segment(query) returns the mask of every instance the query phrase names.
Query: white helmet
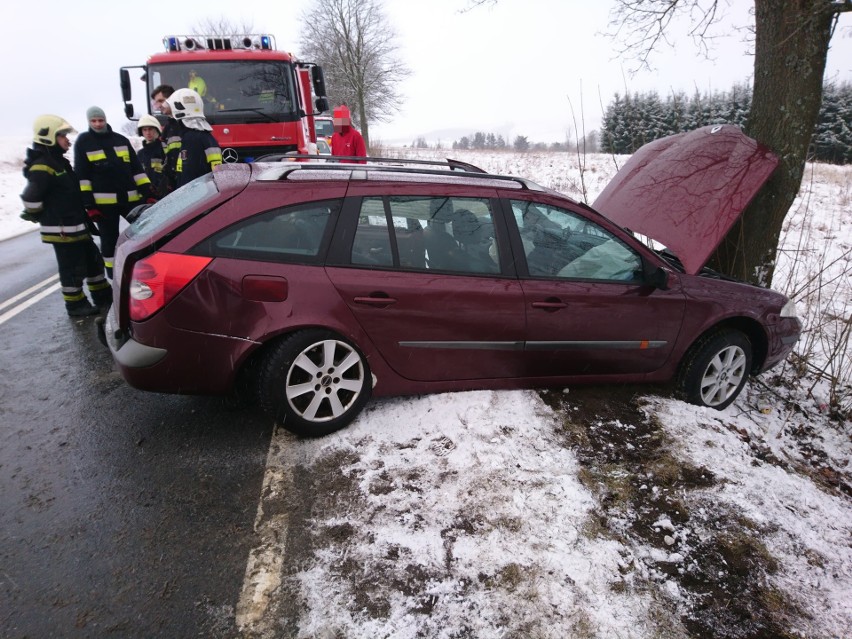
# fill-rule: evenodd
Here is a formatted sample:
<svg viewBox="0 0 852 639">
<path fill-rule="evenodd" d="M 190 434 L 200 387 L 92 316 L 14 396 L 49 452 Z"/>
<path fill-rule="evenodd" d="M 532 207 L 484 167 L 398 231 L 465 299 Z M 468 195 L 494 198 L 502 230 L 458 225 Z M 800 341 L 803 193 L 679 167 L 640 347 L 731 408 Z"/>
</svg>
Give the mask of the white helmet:
<svg viewBox="0 0 852 639">
<path fill-rule="evenodd" d="M 144 127 L 151 127 L 156 128 L 158 132 L 162 133 L 162 127 L 156 117 L 150 114 L 146 114 L 141 116 L 138 122 L 137 127 L 137 134 L 142 135 L 141 129 Z"/>
<path fill-rule="evenodd" d="M 166 101 L 171 110 L 171 117 L 177 120 L 192 117 L 204 117 L 203 104 L 202 98 L 196 91 L 187 88 L 183 88 L 174 92 Z"/>
<path fill-rule="evenodd" d="M 46 114 L 36 118 L 33 124 L 33 142 L 47 146 L 54 146 L 56 143 L 56 135 L 74 133 L 77 131 L 68 122 L 59 116 Z"/>
</svg>

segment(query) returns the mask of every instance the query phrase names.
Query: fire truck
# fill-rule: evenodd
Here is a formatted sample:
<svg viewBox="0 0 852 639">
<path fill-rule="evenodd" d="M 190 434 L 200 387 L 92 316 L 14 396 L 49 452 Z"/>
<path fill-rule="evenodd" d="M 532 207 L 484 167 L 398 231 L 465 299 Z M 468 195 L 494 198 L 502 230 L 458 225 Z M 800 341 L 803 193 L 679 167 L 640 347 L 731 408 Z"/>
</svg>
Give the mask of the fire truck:
<svg viewBox="0 0 852 639">
<path fill-rule="evenodd" d="M 176 89 L 187 87 L 195 89 L 202 95 L 206 118 L 213 128 L 213 134 L 222 149 L 225 162 L 250 161 L 289 152 L 307 150 L 307 142 L 316 142 L 314 115 L 329 111 L 322 68 L 315 64 L 300 61 L 292 54 L 277 50 L 274 37 L 268 34 L 227 36 L 211 35 L 176 35 L 162 38 L 165 51 L 150 56 L 145 65 L 125 66 L 120 69 L 120 81 L 125 113 L 129 120 L 135 119 L 130 73 L 134 69 L 143 69 L 141 78 L 145 83 L 145 98 L 148 112 L 153 112 L 149 94 L 160 85 L 169 85 Z"/>
</svg>

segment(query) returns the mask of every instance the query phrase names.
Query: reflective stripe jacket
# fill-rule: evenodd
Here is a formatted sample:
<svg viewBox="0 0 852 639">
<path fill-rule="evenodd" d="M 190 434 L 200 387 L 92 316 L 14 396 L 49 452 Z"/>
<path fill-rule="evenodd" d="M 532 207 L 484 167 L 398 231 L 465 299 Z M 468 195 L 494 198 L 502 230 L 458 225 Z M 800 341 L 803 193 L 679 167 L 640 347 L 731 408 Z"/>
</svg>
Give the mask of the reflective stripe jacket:
<svg viewBox="0 0 852 639">
<path fill-rule="evenodd" d="M 165 148 L 163 142 L 158 138 L 150 142 L 143 140 L 142 147 L 137 153 L 137 156 L 152 184 L 158 198 L 164 196 L 169 192 L 166 186 L 165 177 L 163 172 L 165 163 Z"/>
<path fill-rule="evenodd" d="M 204 174 L 211 172 L 214 167 L 222 163 L 222 152 L 212 133 L 183 127 L 181 135 L 181 148 L 177 166 L 177 188 Z"/>
<path fill-rule="evenodd" d="M 173 191 L 176 187 L 177 177 L 177 166 L 180 154 L 181 144 L 181 134 L 185 127 L 180 126 L 176 120 L 170 118 L 163 131 L 161 138 L 163 142 L 165 154 L 165 160 L 163 171 L 165 182 L 165 193 Z"/>
<path fill-rule="evenodd" d="M 81 241 L 90 241 L 88 217 L 84 208 L 79 189 L 79 181 L 59 146 L 47 147 L 36 143 L 27 152 L 23 174 L 27 181 L 26 187 L 21 195 L 25 211 L 31 219 L 37 219 L 41 225 L 41 238 L 44 243 L 67 243 Z"/>
<path fill-rule="evenodd" d="M 74 167 L 80 181 L 80 189 L 85 207 L 108 211 L 110 206 L 120 206 L 124 208 L 137 204 L 144 198 L 155 197 L 152 185 L 131 144 L 125 136 L 112 131 L 108 124 L 103 132 L 96 132 L 91 129 L 79 135 L 74 144 Z"/>
</svg>

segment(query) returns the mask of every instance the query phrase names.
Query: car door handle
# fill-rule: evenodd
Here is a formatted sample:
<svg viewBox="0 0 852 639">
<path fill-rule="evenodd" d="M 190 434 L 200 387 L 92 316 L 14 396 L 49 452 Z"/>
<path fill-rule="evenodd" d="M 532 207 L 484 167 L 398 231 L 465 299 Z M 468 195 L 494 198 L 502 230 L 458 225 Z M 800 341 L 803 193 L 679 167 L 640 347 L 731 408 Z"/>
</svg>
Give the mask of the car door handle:
<svg viewBox="0 0 852 639">
<path fill-rule="evenodd" d="M 397 300 L 388 296 L 383 296 L 377 295 L 379 296 L 354 297 L 354 302 L 358 304 L 378 307 L 382 308 L 393 304 L 397 302 Z"/>
<path fill-rule="evenodd" d="M 567 307 L 569 305 L 559 300 L 548 300 L 544 301 L 534 302 L 531 304 L 533 308 L 541 309 L 547 311 L 556 311 Z"/>
</svg>

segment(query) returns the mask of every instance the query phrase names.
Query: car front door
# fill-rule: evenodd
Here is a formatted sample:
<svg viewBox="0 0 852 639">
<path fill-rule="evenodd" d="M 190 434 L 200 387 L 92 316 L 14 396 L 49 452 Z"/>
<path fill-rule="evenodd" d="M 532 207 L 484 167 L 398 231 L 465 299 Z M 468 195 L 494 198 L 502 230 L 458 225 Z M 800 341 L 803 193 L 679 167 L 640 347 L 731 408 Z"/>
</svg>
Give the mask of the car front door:
<svg viewBox="0 0 852 639">
<path fill-rule="evenodd" d="M 521 278 L 527 318 L 525 353 L 526 376 L 592 376 L 616 374 L 627 375 L 650 373 L 661 367 L 670 356 L 682 323 L 685 301 L 675 280 L 671 289 L 663 290 L 647 284 L 643 276 L 643 260 L 639 251 L 622 237 L 580 213 L 538 202 L 511 199 L 510 225 L 515 224 L 526 261 L 528 276 Z"/>
</svg>

